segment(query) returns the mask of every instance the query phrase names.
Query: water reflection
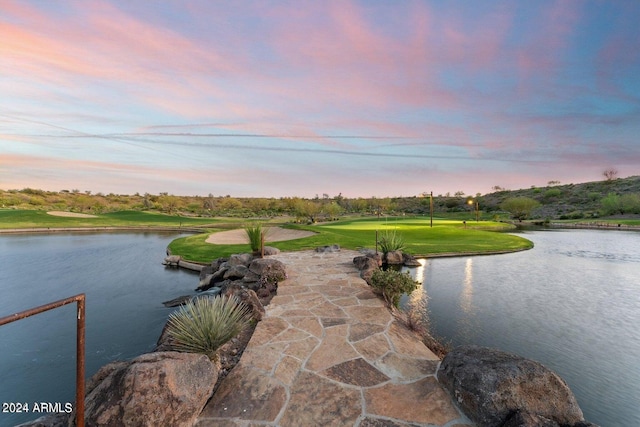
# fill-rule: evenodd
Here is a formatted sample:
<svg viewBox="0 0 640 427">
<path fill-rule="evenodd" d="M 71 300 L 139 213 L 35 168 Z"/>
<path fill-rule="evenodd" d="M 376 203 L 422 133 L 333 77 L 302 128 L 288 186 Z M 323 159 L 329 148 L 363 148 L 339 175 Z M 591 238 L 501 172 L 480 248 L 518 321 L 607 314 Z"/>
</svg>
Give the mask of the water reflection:
<svg viewBox="0 0 640 427">
<path fill-rule="evenodd" d="M 413 324 L 426 330 L 429 330 L 428 297 L 426 290 L 424 288 L 424 274 L 427 264 L 427 259 L 419 259 L 420 267 L 412 267 L 411 269 L 403 268 L 403 271 L 409 271 L 415 281 L 419 283 L 415 291 L 401 300 L 401 304 L 409 320 Z"/>
<path fill-rule="evenodd" d="M 475 257 L 430 259 L 414 270 L 415 277 L 424 278 L 423 286 L 407 299 L 413 302 L 422 301 L 432 334 L 455 345 L 474 344 L 498 348 L 537 360 L 558 373 L 571 387 L 587 419 L 595 424 L 615 427 L 640 426 L 640 410 L 637 404 L 640 393 L 640 317 L 640 247 L 637 232 L 569 230 L 549 232 L 539 231 L 526 233 L 535 245 L 532 250 L 505 255 Z"/>
<path fill-rule="evenodd" d="M 427 259 L 417 259 L 421 266 L 417 267 L 416 267 L 411 270 L 413 276 L 418 283 L 423 284 L 425 275 L 424 275 L 427 263 Z"/>
<path fill-rule="evenodd" d="M 460 300 L 460 308 L 463 312 L 467 314 L 471 314 L 472 308 L 473 286 L 473 259 L 469 258 L 466 260 L 464 273 L 465 273 Z"/>
</svg>

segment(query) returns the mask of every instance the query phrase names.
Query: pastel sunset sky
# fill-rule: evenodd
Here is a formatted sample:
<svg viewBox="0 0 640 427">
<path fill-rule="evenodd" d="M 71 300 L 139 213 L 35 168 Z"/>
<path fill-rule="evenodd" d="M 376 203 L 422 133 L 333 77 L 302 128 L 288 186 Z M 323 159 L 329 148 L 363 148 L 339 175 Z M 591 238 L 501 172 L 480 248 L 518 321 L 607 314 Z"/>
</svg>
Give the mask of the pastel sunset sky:
<svg viewBox="0 0 640 427">
<path fill-rule="evenodd" d="M 349 197 L 415 196 L 423 192 L 486 194 L 495 186 L 511 189 L 545 186 L 551 180 L 565 184 L 601 180 L 604 169 L 614 167 L 621 177 L 640 174 L 640 1 L 425 1 L 212 1 L 0 0 L 0 189 L 88 190 L 122 194 L 167 192 L 178 195 L 231 195 L 237 197 L 338 195 Z"/>
</svg>

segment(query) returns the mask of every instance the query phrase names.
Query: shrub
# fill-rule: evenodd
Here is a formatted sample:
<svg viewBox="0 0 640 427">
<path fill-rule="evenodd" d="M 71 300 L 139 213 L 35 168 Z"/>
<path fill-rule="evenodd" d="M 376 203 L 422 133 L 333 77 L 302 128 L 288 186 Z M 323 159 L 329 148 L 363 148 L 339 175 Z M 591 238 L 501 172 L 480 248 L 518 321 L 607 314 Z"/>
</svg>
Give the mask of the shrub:
<svg viewBox="0 0 640 427">
<path fill-rule="evenodd" d="M 379 240 L 380 248 L 384 255 L 392 251 L 401 250 L 404 248 L 405 244 L 404 240 L 401 235 L 394 230 L 384 230 Z"/>
<path fill-rule="evenodd" d="M 562 195 L 562 193 L 560 189 L 556 188 L 551 188 L 553 189 L 549 189 L 544 193 L 544 197 L 548 199 L 551 198 L 556 198 Z"/>
<path fill-rule="evenodd" d="M 400 297 L 404 294 L 409 294 L 415 290 L 417 283 L 412 278 L 409 273 L 403 273 L 392 269 L 386 270 L 381 270 L 379 269 L 374 271 L 370 281 L 371 285 L 377 292 L 381 293 L 387 303 L 397 308 L 399 307 Z"/>
<path fill-rule="evenodd" d="M 248 226 L 244 228 L 250 243 L 251 249 L 254 252 L 259 252 L 262 248 L 262 244 L 263 230 L 261 225 L 259 224 L 253 226 Z"/>
<path fill-rule="evenodd" d="M 617 194 L 613 193 L 609 193 L 608 195 L 601 200 L 601 211 L 604 216 L 622 213 L 621 211 L 623 210 L 620 198 Z"/>
<path fill-rule="evenodd" d="M 573 211 L 566 214 L 566 215 L 568 219 L 580 219 L 584 218 L 584 213 L 580 211 Z"/>
<path fill-rule="evenodd" d="M 182 306 L 176 311 L 170 314 L 168 325 L 168 334 L 173 340 L 172 346 L 174 350 L 193 353 L 202 353 L 213 359 L 217 349 L 226 342 L 240 333 L 251 322 L 251 314 L 247 306 L 240 302 L 234 297 L 201 297 Z"/>
</svg>

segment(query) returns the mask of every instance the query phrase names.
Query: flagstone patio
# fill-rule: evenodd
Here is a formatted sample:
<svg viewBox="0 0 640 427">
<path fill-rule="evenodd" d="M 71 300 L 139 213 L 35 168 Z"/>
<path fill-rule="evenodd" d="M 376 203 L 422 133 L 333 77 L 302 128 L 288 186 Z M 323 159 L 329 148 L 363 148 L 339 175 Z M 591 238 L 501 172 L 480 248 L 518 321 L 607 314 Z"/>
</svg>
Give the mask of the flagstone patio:
<svg viewBox="0 0 640 427">
<path fill-rule="evenodd" d="M 311 251 L 284 253 L 274 256 L 287 266 L 288 278 L 279 284 L 277 295 L 266 308 L 266 315 L 258 325 L 239 363 L 223 381 L 200 415 L 197 427 L 222 426 L 355 426 L 364 427 L 385 426 L 469 426 L 473 425 L 457 408 L 434 376 L 440 361 L 420 340 L 415 334 L 394 318 L 384 304 L 360 277 L 352 262 L 357 252 L 343 250 L 335 253 L 318 253 Z"/>
</svg>

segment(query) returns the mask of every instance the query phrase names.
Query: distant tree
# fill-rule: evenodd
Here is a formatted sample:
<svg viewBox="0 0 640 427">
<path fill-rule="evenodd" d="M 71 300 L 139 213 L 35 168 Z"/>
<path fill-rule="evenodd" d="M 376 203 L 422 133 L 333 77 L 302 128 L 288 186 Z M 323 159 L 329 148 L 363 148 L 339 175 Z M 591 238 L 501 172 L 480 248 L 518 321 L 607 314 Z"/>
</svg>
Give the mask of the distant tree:
<svg viewBox="0 0 640 427">
<path fill-rule="evenodd" d="M 460 190 L 458 192 L 457 190 L 454 194 L 455 197 L 463 197 L 465 194 L 465 192 Z"/>
<path fill-rule="evenodd" d="M 614 168 L 607 168 L 603 173 L 604 178 L 605 176 L 606 181 L 612 181 L 616 179 L 619 171 Z"/>
<path fill-rule="evenodd" d="M 74 209 L 79 211 L 82 212 L 86 210 L 89 210 L 93 204 L 93 200 L 90 196 L 86 195 L 79 195 L 74 199 L 73 204 Z"/>
<path fill-rule="evenodd" d="M 180 199 L 177 196 L 169 195 L 166 193 L 159 197 L 158 201 L 162 209 L 169 214 L 173 214 L 177 209 L 180 203 Z"/>
<path fill-rule="evenodd" d="M 306 218 L 312 223 L 316 223 L 318 214 L 321 212 L 322 205 L 318 201 L 312 200 L 308 200 L 298 199 L 295 209 L 296 213 L 299 217 Z"/>
<path fill-rule="evenodd" d="M 218 208 L 225 211 L 229 211 L 242 208 L 243 204 L 239 200 L 228 195 L 223 198 L 219 199 L 218 204 Z"/>
<path fill-rule="evenodd" d="M 343 209 L 342 208 L 339 204 L 334 201 L 325 206 L 323 210 L 328 215 L 331 220 L 336 219 L 338 218 L 341 213 Z"/>
<path fill-rule="evenodd" d="M 152 197 L 149 193 L 145 193 L 144 195 L 143 202 L 143 206 L 145 209 L 149 209 L 153 208 L 154 204 Z"/>
<path fill-rule="evenodd" d="M 203 209 L 209 210 L 213 210 L 215 206 L 215 198 L 212 193 L 208 193 L 210 194 L 203 200 Z"/>
<path fill-rule="evenodd" d="M 539 206 L 540 203 L 534 199 L 527 197 L 515 197 L 507 199 L 500 205 L 501 209 L 510 213 L 512 218 L 517 219 L 518 221 L 522 221 L 530 216 L 532 210 Z"/>
<path fill-rule="evenodd" d="M 492 187 L 492 190 L 495 192 L 504 191 L 505 189 L 505 188 L 498 185 L 496 185 Z"/>
<path fill-rule="evenodd" d="M 553 186 L 561 184 L 559 183 L 561 182 L 556 180 L 552 180 L 547 182 L 548 186 Z"/>
</svg>

